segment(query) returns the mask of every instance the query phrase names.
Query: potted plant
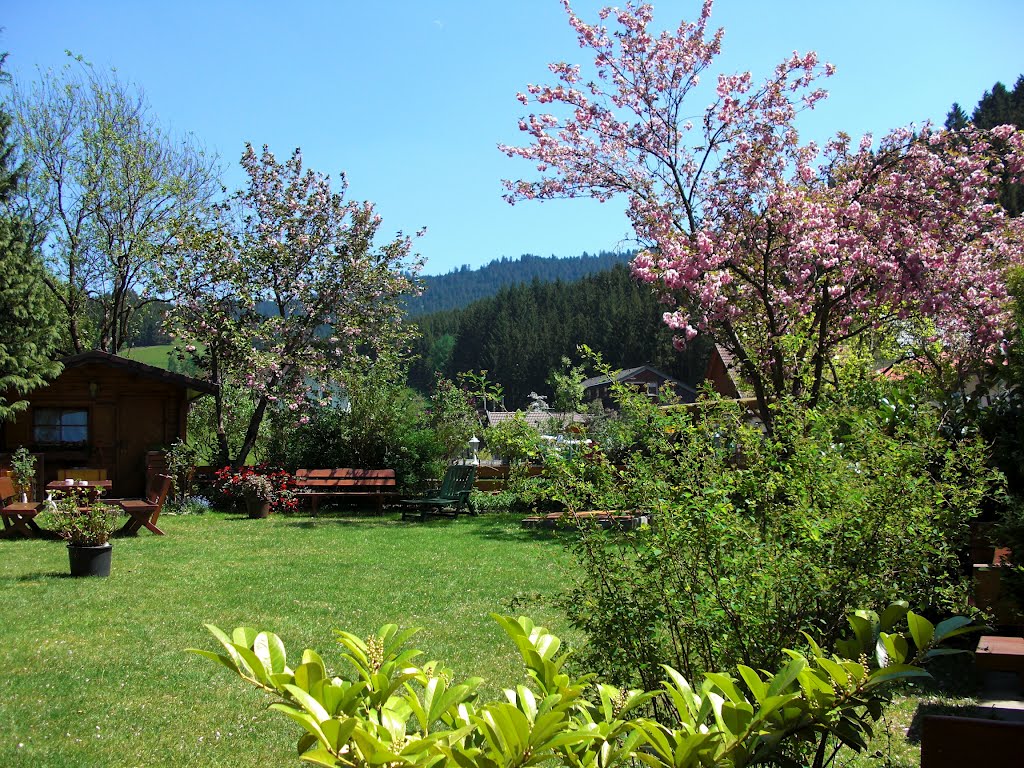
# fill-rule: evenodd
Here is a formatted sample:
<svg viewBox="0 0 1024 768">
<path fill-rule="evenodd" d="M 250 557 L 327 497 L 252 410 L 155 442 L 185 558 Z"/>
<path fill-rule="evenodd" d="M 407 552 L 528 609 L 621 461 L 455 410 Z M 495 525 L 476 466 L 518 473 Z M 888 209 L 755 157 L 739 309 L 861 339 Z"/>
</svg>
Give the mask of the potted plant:
<svg viewBox="0 0 1024 768">
<path fill-rule="evenodd" d="M 99 500 L 89 501 L 86 489 L 70 488 L 65 492 L 60 492 L 51 509 L 54 531 L 67 542 L 71 576 L 109 576 L 111 563 L 112 546 L 109 540 L 120 515 L 120 510 Z"/>
<path fill-rule="evenodd" d="M 22 502 L 29 502 L 34 495 L 34 485 L 36 474 L 36 456 L 32 455 L 25 446 L 21 446 L 13 453 L 11 461 L 11 476 L 16 492 L 20 493 Z"/>
<path fill-rule="evenodd" d="M 264 518 L 276 511 L 292 511 L 298 502 L 293 493 L 294 479 L 290 474 L 282 470 L 269 469 L 263 466 L 253 467 L 247 466 L 236 470 L 230 467 L 224 467 L 216 473 L 219 490 L 228 497 L 234 499 L 243 498 L 250 518 Z"/>
</svg>

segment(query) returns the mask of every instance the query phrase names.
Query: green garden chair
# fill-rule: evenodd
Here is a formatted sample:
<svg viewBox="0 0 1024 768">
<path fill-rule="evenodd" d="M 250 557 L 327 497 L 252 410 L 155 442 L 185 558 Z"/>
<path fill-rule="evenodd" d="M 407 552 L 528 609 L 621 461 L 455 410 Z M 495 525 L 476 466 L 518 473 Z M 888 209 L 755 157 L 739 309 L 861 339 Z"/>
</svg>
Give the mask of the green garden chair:
<svg viewBox="0 0 1024 768">
<path fill-rule="evenodd" d="M 444 514 L 456 516 L 464 509 L 471 514 L 476 514 L 470 502 L 470 496 L 476 477 L 476 467 L 471 465 L 451 465 L 447 469 L 439 489 L 419 498 L 403 499 L 399 502 L 403 505 L 402 520 L 414 518 L 425 521 L 428 514 Z"/>
</svg>

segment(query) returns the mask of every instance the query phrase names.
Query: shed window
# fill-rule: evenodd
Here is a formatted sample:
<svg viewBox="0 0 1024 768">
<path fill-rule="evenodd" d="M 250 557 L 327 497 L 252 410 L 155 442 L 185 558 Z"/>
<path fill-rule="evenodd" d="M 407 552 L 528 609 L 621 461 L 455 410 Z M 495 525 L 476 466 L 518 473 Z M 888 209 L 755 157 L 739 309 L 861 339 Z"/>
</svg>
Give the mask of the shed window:
<svg viewBox="0 0 1024 768">
<path fill-rule="evenodd" d="M 33 411 L 33 429 L 34 441 L 39 444 L 80 444 L 88 441 L 88 411 L 84 409 L 74 409 L 40 408 Z"/>
</svg>

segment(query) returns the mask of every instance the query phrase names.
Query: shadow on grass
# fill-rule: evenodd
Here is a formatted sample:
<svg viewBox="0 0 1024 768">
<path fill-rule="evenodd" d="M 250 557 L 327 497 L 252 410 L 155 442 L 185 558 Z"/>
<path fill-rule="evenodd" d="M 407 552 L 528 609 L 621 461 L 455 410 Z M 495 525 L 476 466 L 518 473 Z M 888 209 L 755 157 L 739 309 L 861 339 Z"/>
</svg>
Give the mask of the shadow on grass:
<svg viewBox="0 0 1024 768">
<path fill-rule="evenodd" d="M 966 653 L 935 658 L 927 667 L 933 678 L 916 686 L 913 692 L 921 698 L 915 709 L 906 737 L 908 744 L 920 745 L 921 731 L 924 718 L 930 715 L 991 718 L 986 708 L 978 706 L 976 700 L 980 693 L 980 685 L 972 653 Z M 964 648 L 973 641 L 965 641 Z"/>
<path fill-rule="evenodd" d="M 46 579 L 69 579 L 73 577 L 66 571 L 54 571 L 52 572 L 33 572 L 7 578 L 5 581 L 18 582 L 28 582 Z"/>
<path fill-rule="evenodd" d="M 432 531 L 452 527 L 460 532 L 490 540 L 517 542 L 529 541 L 548 542 L 560 546 L 564 543 L 565 535 L 573 535 L 572 531 L 525 529 L 520 526 L 523 514 L 494 514 L 447 516 L 429 516 L 425 522 L 417 519 L 403 520 L 400 511 L 387 511 L 382 515 L 377 515 L 374 511 L 354 512 L 350 510 L 321 510 L 317 517 L 295 515 L 278 523 L 286 527 L 309 530 L 334 527 L 369 529 L 419 529 Z"/>
<path fill-rule="evenodd" d="M 343 527 L 371 529 L 393 527 L 404 524 L 394 513 L 386 513 L 379 515 L 374 511 L 368 511 L 362 514 L 348 510 L 329 511 L 325 512 L 322 509 L 316 517 L 301 514 L 288 517 L 282 524 L 287 527 L 311 530 L 322 527 Z"/>
<path fill-rule="evenodd" d="M 483 538 L 490 540 L 545 542 L 564 547 L 568 537 L 573 535 L 574 531 L 570 529 L 523 528 L 521 523 L 524 517 L 530 516 L 519 513 L 502 513 L 482 516 L 476 519 L 481 522 L 477 527 L 475 533 Z"/>
</svg>

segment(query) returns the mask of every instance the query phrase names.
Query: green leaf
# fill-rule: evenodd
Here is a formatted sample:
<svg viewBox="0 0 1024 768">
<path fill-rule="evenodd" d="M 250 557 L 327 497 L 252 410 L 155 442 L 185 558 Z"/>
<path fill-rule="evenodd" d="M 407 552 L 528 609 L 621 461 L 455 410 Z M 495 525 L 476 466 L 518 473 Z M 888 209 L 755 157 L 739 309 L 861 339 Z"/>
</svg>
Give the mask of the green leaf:
<svg viewBox="0 0 1024 768">
<path fill-rule="evenodd" d="M 872 622 L 869 616 L 863 615 L 871 612 L 859 611 L 847 615 L 848 622 L 853 630 L 857 641 L 859 645 L 859 652 L 873 647 L 875 643 L 875 633 L 874 629 L 878 621 Z"/>
<path fill-rule="evenodd" d="M 261 632 L 255 637 L 252 648 L 254 652 L 263 664 L 268 673 L 281 673 L 285 671 L 286 665 L 286 652 L 283 643 L 275 633 Z"/>
<path fill-rule="evenodd" d="M 881 669 L 875 670 L 869 673 L 867 682 L 863 686 L 867 689 L 895 680 L 918 677 L 932 677 L 928 672 L 918 667 L 907 665 L 894 665 Z"/>
<path fill-rule="evenodd" d="M 807 665 L 806 659 L 801 658 L 796 658 L 791 661 L 777 674 L 772 678 L 767 693 L 768 696 L 774 696 L 785 692 L 798 677 L 800 673 Z"/>
<path fill-rule="evenodd" d="M 737 665 L 737 669 L 744 682 L 757 702 L 762 703 L 767 695 L 767 686 L 762 680 L 757 672 L 753 669 L 744 665 Z"/>
<path fill-rule="evenodd" d="M 229 657 L 234 664 L 236 673 L 242 675 L 247 671 L 251 677 L 251 671 L 246 669 L 244 664 L 233 642 L 224 632 L 214 625 L 210 624 L 205 624 L 206 629 L 220 642 L 227 652 Z"/>
<path fill-rule="evenodd" d="M 356 718 L 348 718 L 344 720 L 332 719 L 321 721 L 320 727 L 325 737 L 327 746 L 334 752 L 339 752 L 341 748 L 349 739 L 357 726 L 358 722 Z"/>
<path fill-rule="evenodd" d="M 816 660 L 820 667 L 825 670 L 838 686 L 845 688 L 848 686 L 850 678 L 847 670 L 840 664 L 824 657 L 819 657 Z"/>
<path fill-rule="evenodd" d="M 314 685 L 325 678 L 325 670 L 321 661 L 319 664 L 315 662 L 306 662 L 298 666 L 294 672 L 294 684 L 300 688 L 308 692 L 312 689 Z"/>
<path fill-rule="evenodd" d="M 886 665 L 893 664 L 902 664 L 906 661 L 909 651 L 909 645 L 905 637 L 901 634 L 889 634 L 882 632 L 879 639 L 884 646 L 888 656 L 889 660 Z"/>
<path fill-rule="evenodd" d="M 300 760 L 329 768 L 348 765 L 348 763 L 343 762 L 324 749 L 318 749 L 303 753 L 299 756 Z"/>
<path fill-rule="evenodd" d="M 310 734 L 316 738 L 319 743 L 326 744 L 326 738 L 317 720 L 307 712 L 296 708 L 287 704 L 279 703 L 274 703 L 269 706 L 269 709 L 282 712 L 287 716 L 297 722 Z"/>
<path fill-rule="evenodd" d="M 735 703 L 742 702 L 746 700 L 730 677 L 720 673 L 710 672 L 705 674 L 705 679 L 711 682 L 720 690 L 724 693 L 729 700 Z"/>
<path fill-rule="evenodd" d="M 780 708 L 800 697 L 799 693 L 791 693 L 789 694 L 784 694 L 767 697 L 763 700 L 757 714 L 759 719 L 766 719 L 774 712 Z"/>
<path fill-rule="evenodd" d="M 725 725 L 728 732 L 737 736 L 743 733 L 753 718 L 754 712 L 752 707 L 748 702 L 734 703 L 726 701 L 721 705 L 721 718 Z"/>
<path fill-rule="evenodd" d="M 255 629 L 250 627 L 238 627 L 233 630 L 232 635 L 232 642 L 245 647 L 251 649 L 259 632 Z"/>
<path fill-rule="evenodd" d="M 269 683 L 267 672 L 262 663 L 252 650 L 246 647 L 239 645 L 233 646 L 243 662 L 246 668 L 256 680 L 265 685 Z"/>
<path fill-rule="evenodd" d="M 929 646 L 933 639 L 935 631 L 934 625 L 928 620 L 910 611 L 907 615 L 907 619 L 910 632 L 916 646 L 919 651 L 925 651 Z"/>
<path fill-rule="evenodd" d="M 961 616 L 955 616 L 942 621 L 936 625 L 934 631 L 934 643 L 940 643 L 949 638 L 954 636 L 972 631 L 980 630 L 982 627 L 967 626 L 972 624 L 971 619 Z"/>
<path fill-rule="evenodd" d="M 232 662 L 230 658 L 225 655 L 209 651 L 198 649 L 186 649 L 187 652 L 194 653 L 219 663 L 234 672 L 238 672 L 236 665 Z"/>
<path fill-rule="evenodd" d="M 880 629 L 885 632 L 892 632 L 896 624 L 904 618 L 909 610 L 909 604 L 905 601 L 896 601 L 891 604 L 884 610 L 879 618 Z"/>
<path fill-rule="evenodd" d="M 294 698 L 296 702 L 300 705 L 315 718 L 317 724 L 330 719 L 331 715 L 325 708 L 321 702 L 305 691 L 294 685 L 286 685 L 285 688 Z"/>
</svg>

